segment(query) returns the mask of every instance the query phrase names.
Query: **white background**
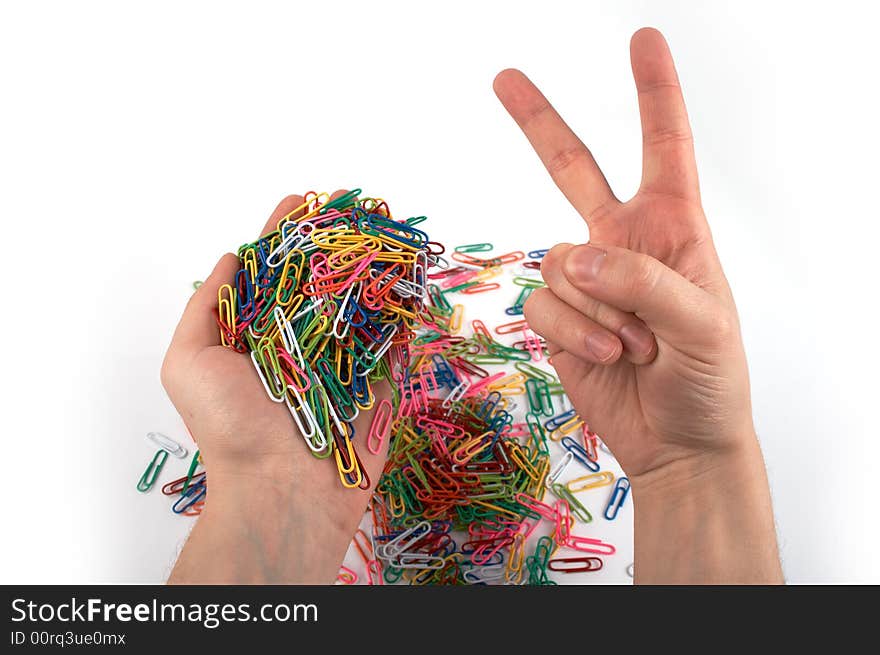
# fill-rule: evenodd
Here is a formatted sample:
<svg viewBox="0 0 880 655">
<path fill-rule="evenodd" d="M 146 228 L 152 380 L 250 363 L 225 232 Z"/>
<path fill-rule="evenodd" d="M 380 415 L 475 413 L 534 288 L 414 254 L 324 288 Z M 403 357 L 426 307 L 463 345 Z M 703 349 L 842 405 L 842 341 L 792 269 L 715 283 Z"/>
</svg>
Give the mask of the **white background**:
<svg viewBox="0 0 880 655">
<path fill-rule="evenodd" d="M 635 192 L 640 172 L 640 132 L 628 57 L 628 36 L 643 24 L 659 27 L 671 42 L 691 114 L 706 210 L 740 309 L 751 368 L 756 421 L 770 474 L 784 568 L 790 582 L 880 582 L 876 485 L 878 332 L 877 325 L 877 19 L 861 9 L 870 3 L 668 2 L 507 2 L 246 4 L 234 9 L 221 3 L 3 3 L 0 13 L 0 215 L 3 237 L 3 416 L 1 582 L 161 582 L 189 525 L 156 493 L 138 495 L 134 486 L 152 452 L 143 435 L 153 429 L 183 438 L 182 427 L 158 382 L 160 360 L 193 281 L 205 277 L 220 254 L 252 239 L 277 201 L 287 193 L 357 186 L 386 198 L 397 215 L 428 214 L 431 235 L 452 245 L 486 240 L 503 247 L 538 248 L 587 238 L 584 224 L 562 198 L 491 91 L 492 77 L 504 67 L 520 67 L 536 81 L 592 149 L 620 198 Z M 184 469 L 180 462 L 170 462 L 163 480 Z"/>
</svg>

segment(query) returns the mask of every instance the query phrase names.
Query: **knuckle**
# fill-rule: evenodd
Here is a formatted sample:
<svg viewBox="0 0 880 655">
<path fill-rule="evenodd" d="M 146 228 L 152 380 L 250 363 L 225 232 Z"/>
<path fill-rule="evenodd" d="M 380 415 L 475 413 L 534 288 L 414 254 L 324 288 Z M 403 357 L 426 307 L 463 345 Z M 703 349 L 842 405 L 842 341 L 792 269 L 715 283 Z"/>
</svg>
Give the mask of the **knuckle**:
<svg viewBox="0 0 880 655">
<path fill-rule="evenodd" d="M 533 125 L 537 121 L 541 120 L 548 112 L 552 112 L 553 110 L 552 106 L 547 102 L 543 102 L 529 109 L 522 117 L 519 121 L 520 127 L 525 130 Z"/>
<path fill-rule="evenodd" d="M 661 146 L 666 144 L 683 143 L 687 143 L 693 140 L 692 133 L 689 128 L 681 127 L 671 127 L 653 130 L 643 136 L 643 143 L 648 146 Z"/>
<path fill-rule="evenodd" d="M 613 328 L 619 326 L 622 322 L 621 316 L 608 305 L 598 300 L 591 296 L 584 294 L 581 298 L 580 303 L 577 308 L 580 312 L 591 318 L 601 324 L 608 325 Z"/>
<path fill-rule="evenodd" d="M 654 292 L 658 285 L 659 275 L 660 270 L 649 257 L 640 257 L 633 270 L 630 284 L 630 288 L 632 292 L 640 296 L 648 295 Z"/>
<path fill-rule="evenodd" d="M 546 163 L 546 167 L 551 176 L 556 176 L 564 172 L 576 163 L 591 160 L 592 157 L 588 149 L 582 145 L 561 149 L 548 159 Z"/>
</svg>

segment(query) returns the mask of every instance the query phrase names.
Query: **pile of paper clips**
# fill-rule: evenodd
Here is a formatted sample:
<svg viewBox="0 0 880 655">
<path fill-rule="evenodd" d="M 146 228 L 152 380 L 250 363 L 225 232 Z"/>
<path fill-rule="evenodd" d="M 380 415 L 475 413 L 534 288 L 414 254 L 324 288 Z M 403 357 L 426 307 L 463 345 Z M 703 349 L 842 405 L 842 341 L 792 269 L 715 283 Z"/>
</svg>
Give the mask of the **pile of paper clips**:
<svg viewBox="0 0 880 655">
<path fill-rule="evenodd" d="M 471 253 L 489 251 L 493 246 L 484 243 L 458 247 L 451 257 L 463 265 L 428 273 L 427 304 L 417 336 L 404 346 L 405 371 L 392 371 L 393 399 L 379 405 L 368 435 L 368 449 L 377 453 L 385 438 L 391 438 L 387 462 L 371 505 L 372 534 L 360 530 L 353 544 L 366 569 L 368 584 L 552 584 L 547 571 L 572 572 L 597 571 L 616 548 L 600 539 L 573 534 L 575 524 L 593 522 L 592 514 L 577 497 L 578 492 L 614 484 L 602 516 L 613 521 L 628 495 L 628 480 L 600 470 L 598 449 L 604 446 L 573 409 L 557 412 L 552 398 L 563 396 L 563 389 L 555 375 L 535 365 L 547 356 L 544 343 L 521 318 L 494 328 L 495 335 L 522 336 L 510 345 L 500 343 L 481 319 L 470 321 L 472 336 L 461 336 L 465 306 L 448 301 L 451 293 L 473 294 L 502 289 L 498 280 L 505 265 L 521 262 L 521 271 L 512 281 L 522 289 L 505 312 L 510 316 L 521 316 L 526 298 L 544 281 L 528 276 L 547 251 L 517 252 L 480 260 Z M 544 521 L 551 534 L 539 537 L 533 551 L 527 555 L 528 539 Z M 586 470 L 565 484 L 558 482 L 570 463 Z M 566 453 L 551 470 L 550 442 L 557 442 Z M 351 585 L 359 579 L 353 569 L 344 566 L 337 581 Z M 555 557 L 559 548 L 572 549 L 577 556 Z M 514 366 L 492 374 L 481 366 Z M 513 418 L 520 408 L 524 411 L 524 421 Z"/>
<path fill-rule="evenodd" d="M 237 251 L 242 265 L 233 285 L 223 285 L 219 292 L 219 323 L 223 345 L 248 353 L 270 399 L 286 405 L 313 456 L 323 458 L 334 456 L 342 485 L 349 488 L 369 489 L 371 483 L 354 446 L 354 421 L 360 411 L 371 409 L 376 402 L 370 382 L 391 376 L 392 370 L 405 368 L 404 348 L 414 337 L 413 328 L 420 326 L 429 269 L 443 248 L 429 242 L 427 235 L 415 227 L 424 217 L 395 221 L 385 201 L 359 197 L 359 188 L 331 201 L 326 194 L 308 193 L 303 204 L 281 219 L 276 230 Z"/>
</svg>

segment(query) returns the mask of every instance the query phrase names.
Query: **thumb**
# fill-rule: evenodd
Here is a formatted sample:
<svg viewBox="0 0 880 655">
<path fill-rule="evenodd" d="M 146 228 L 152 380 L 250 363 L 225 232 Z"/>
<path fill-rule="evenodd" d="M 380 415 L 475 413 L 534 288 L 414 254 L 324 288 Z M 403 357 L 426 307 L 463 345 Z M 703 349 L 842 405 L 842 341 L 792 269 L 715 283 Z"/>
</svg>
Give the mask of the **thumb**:
<svg viewBox="0 0 880 655">
<path fill-rule="evenodd" d="M 238 257 L 228 252 L 222 256 L 205 282 L 197 289 L 188 302 L 181 319 L 176 329 L 166 357 L 166 364 L 169 360 L 186 361 L 203 349 L 220 344 L 219 329 L 216 320 L 218 304 L 218 291 L 223 284 L 232 283 L 240 265 Z"/>
<path fill-rule="evenodd" d="M 659 337 L 671 343 L 681 342 L 700 343 L 707 336 L 714 336 L 723 304 L 708 292 L 653 257 L 627 249 L 612 246 L 588 244 L 572 247 L 563 263 L 563 272 L 573 286 L 592 297 L 624 311 L 634 313 Z"/>
</svg>

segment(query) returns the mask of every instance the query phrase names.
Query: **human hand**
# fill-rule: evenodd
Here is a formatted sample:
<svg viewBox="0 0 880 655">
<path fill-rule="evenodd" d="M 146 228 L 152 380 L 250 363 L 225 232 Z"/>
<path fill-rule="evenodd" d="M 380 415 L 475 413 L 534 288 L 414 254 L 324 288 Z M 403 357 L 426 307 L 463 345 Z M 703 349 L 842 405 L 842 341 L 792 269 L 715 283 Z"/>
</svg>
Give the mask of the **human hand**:
<svg viewBox="0 0 880 655">
<path fill-rule="evenodd" d="M 171 579 L 177 581 L 207 581 L 204 561 L 195 566 L 196 555 L 202 558 L 199 535 L 211 533 L 204 546 L 209 553 L 239 536 L 250 541 L 267 539 L 269 546 L 257 552 L 251 564 L 263 570 L 253 571 L 239 570 L 242 581 L 299 582 L 329 583 L 334 579 L 347 548 L 365 510 L 384 463 L 385 451 L 375 456 L 362 446 L 357 452 L 372 484 L 369 490 L 346 489 L 340 483 L 334 460 L 319 460 L 311 455 L 286 405 L 269 400 L 248 354 L 239 353 L 221 345 L 217 323 L 218 288 L 232 281 L 240 266 L 237 256 L 226 253 L 188 303 L 162 364 L 162 383 L 200 449 L 209 480 L 208 502 L 187 547 L 196 550 L 190 558 L 185 548 Z M 303 204 L 303 196 L 288 196 L 278 206 L 262 230 L 263 235 L 275 230 L 278 220 Z M 359 445 L 364 443 L 374 410 L 360 412 L 354 423 L 356 434 L 362 435 Z M 265 553 L 277 550 L 280 557 L 288 546 L 294 552 L 290 560 L 269 561 Z M 391 394 L 385 381 L 373 387 L 377 403 Z M 217 571 L 217 581 L 231 582 L 234 578 L 232 571 Z M 247 551 L 236 553 L 240 566 L 246 567 Z"/>
<path fill-rule="evenodd" d="M 643 169 L 640 189 L 630 201 L 617 200 L 591 154 L 532 83 L 519 70 L 502 71 L 495 80 L 495 93 L 526 135 L 556 183 L 590 228 L 589 245 L 557 244 L 543 259 L 541 273 L 548 287 L 534 291 L 523 309 L 531 329 L 546 338 L 558 376 L 577 411 L 609 446 L 631 481 L 635 503 L 636 581 L 641 582 L 781 582 L 768 485 L 752 421 L 748 372 L 734 301 L 717 256 L 701 204 L 691 132 L 675 68 L 666 42 L 658 31 L 644 28 L 632 37 L 631 48 L 632 67 L 638 93 L 643 137 Z"/>
<path fill-rule="evenodd" d="M 555 368 L 576 409 L 608 444 L 628 475 L 637 476 L 683 459 L 736 448 L 753 434 L 747 369 L 734 301 L 719 262 L 701 205 L 691 134 L 674 64 L 663 37 L 655 30 L 642 30 L 634 35 L 631 46 L 632 68 L 638 92 L 644 142 L 642 183 L 637 194 L 627 202 L 618 201 L 590 153 L 527 78 L 515 69 L 502 72 L 495 80 L 496 94 L 527 136 L 559 188 L 589 224 L 590 245 L 558 244 L 544 257 L 541 270 L 548 287 L 534 292 L 523 309 L 531 327 L 548 340 Z"/>
</svg>

